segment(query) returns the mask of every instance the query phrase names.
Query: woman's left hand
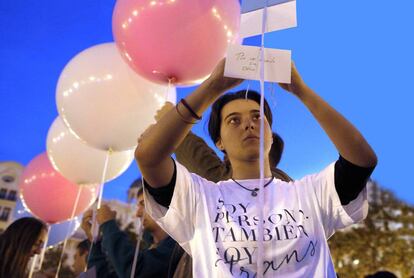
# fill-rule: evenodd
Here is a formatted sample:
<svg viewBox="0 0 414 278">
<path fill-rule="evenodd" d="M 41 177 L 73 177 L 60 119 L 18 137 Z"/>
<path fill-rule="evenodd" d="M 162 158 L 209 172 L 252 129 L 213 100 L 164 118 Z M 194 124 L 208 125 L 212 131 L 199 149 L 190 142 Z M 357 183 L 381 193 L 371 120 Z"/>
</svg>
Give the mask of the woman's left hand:
<svg viewBox="0 0 414 278">
<path fill-rule="evenodd" d="M 283 83 L 279 83 L 279 86 L 285 90 L 291 93 L 300 98 L 301 98 L 306 91 L 307 86 L 301 77 L 295 66 L 294 62 L 292 60 L 291 65 L 291 83 L 289 84 Z"/>
</svg>

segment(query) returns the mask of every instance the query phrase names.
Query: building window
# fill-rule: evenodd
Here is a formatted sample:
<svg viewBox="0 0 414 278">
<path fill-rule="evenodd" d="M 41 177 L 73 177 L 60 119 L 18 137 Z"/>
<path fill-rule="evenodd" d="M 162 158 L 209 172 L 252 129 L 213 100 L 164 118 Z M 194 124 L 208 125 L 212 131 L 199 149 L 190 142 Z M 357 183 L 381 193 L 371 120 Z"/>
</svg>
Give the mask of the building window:
<svg viewBox="0 0 414 278">
<path fill-rule="evenodd" d="M 6 175 L 2 177 L 2 180 L 6 183 L 11 183 L 15 181 L 15 178 L 12 176 Z"/>
<path fill-rule="evenodd" d="M 9 191 L 7 198 L 8 200 L 12 201 L 16 201 L 16 197 L 17 193 L 15 190 L 10 190 L 12 191 Z"/>
<path fill-rule="evenodd" d="M 4 207 L 2 212 L 0 216 L 0 221 L 4 221 L 6 222 L 8 221 L 11 210 L 10 208 L 6 207 Z"/>
<path fill-rule="evenodd" d="M 6 198 L 7 190 L 8 189 L 2 188 L 0 190 L 0 199 L 5 199 Z"/>
</svg>

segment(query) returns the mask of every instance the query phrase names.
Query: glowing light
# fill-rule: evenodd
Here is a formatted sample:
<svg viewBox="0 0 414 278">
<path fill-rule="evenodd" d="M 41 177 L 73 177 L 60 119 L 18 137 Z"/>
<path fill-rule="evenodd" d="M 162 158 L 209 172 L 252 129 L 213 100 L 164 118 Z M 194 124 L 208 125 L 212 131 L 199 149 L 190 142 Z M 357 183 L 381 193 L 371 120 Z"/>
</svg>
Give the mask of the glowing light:
<svg viewBox="0 0 414 278">
<path fill-rule="evenodd" d="M 159 105 L 159 107 L 162 107 L 164 105 L 165 101 L 166 101 L 165 96 L 162 96 L 158 94 L 155 94 L 155 98 Z"/>
<path fill-rule="evenodd" d="M 139 11 L 135 10 L 132 12 L 133 16 L 138 16 L 138 12 Z"/>
<path fill-rule="evenodd" d="M 214 16 L 221 21 L 221 17 L 216 8 L 214 7 L 213 6 L 212 10 L 211 10 Z"/>
<path fill-rule="evenodd" d="M 132 59 L 128 53 L 125 53 L 125 57 L 130 61 L 132 61 Z"/>
</svg>

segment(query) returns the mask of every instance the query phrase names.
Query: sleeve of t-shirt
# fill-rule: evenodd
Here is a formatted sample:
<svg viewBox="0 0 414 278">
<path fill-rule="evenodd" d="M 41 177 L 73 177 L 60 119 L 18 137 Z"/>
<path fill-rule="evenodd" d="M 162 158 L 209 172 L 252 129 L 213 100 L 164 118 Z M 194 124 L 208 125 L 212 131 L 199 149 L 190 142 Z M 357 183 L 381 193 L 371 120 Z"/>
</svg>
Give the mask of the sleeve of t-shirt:
<svg viewBox="0 0 414 278">
<path fill-rule="evenodd" d="M 308 196 L 313 195 L 315 198 L 315 206 L 320 212 L 319 214 L 325 231 L 326 239 L 333 235 L 336 230 L 341 229 L 362 221 L 367 215 L 368 211 L 367 190 L 366 186 L 358 193 L 356 197 L 347 204 L 343 205 L 335 187 L 335 163 L 332 163 L 321 172 L 313 175 L 306 176 L 301 180 L 302 186 L 305 186 L 312 191 L 305 194 Z"/>
<path fill-rule="evenodd" d="M 167 207 L 165 203 L 161 205 L 155 198 L 161 199 L 155 196 L 160 193 L 159 189 L 155 189 L 145 182 L 144 185 L 144 198 L 146 211 L 160 226 L 163 229 L 181 245 L 182 245 L 192 239 L 194 232 L 194 228 L 196 209 L 200 194 L 200 187 L 205 180 L 198 176 L 199 175 L 192 174 L 183 166 L 177 162 L 175 162 L 175 168 L 176 176 L 174 184 L 170 184 L 160 190 L 165 190 L 164 194 L 172 189 L 173 191 L 170 202 Z"/>
<path fill-rule="evenodd" d="M 342 205 L 347 205 L 353 200 L 357 198 L 358 194 L 363 190 L 367 182 L 375 167 L 362 167 L 354 164 L 348 161 L 344 158 L 341 155 L 335 164 L 335 187 L 339 197 Z"/>
</svg>

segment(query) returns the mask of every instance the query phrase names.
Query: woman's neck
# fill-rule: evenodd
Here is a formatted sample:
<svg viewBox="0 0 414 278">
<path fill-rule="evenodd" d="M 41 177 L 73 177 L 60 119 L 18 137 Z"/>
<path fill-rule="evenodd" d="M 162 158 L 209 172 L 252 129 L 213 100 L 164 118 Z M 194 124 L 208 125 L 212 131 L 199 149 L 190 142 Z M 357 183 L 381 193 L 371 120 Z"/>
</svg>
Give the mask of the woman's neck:
<svg viewBox="0 0 414 278">
<path fill-rule="evenodd" d="M 232 178 L 237 179 L 256 179 L 260 178 L 260 162 L 258 158 L 257 160 L 247 161 L 241 161 L 235 160 L 231 161 L 232 173 Z M 270 169 L 269 162 L 268 160 L 265 160 L 264 165 L 264 178 L 271 177 L 272 173 Z"/>
</svg>

